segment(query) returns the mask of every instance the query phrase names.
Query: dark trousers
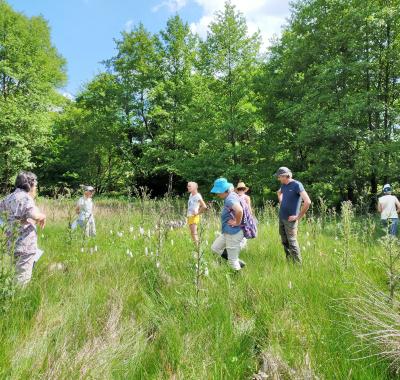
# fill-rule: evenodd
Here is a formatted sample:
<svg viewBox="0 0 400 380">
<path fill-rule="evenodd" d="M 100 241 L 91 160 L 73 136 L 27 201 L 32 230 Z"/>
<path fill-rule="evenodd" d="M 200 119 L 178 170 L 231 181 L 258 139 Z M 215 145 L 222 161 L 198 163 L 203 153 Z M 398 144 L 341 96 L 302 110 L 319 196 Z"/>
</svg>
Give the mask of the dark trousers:
<svg viewBox="0 0 400 380">
<path fill-rule="evenodd" d="M 281 237 L 281 241 L 284 248 L 287 259 L 301 264 L 302 259 L 301 257 L 300 248 L 297 239 L 298 221 L 292 222 L 279 218 L 279 232 Z"/>
</svg>

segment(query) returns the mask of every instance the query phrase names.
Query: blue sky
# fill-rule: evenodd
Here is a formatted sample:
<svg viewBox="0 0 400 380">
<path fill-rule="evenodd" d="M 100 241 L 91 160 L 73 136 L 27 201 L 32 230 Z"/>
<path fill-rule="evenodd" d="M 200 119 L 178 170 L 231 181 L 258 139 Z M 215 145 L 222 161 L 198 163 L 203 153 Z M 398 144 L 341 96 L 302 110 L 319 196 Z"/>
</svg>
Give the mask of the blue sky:
<svg viewBox="0 0 400 380">
<path fill-rule="evenodd" d="M 130 0 L 6 0 L 14 9 L 22 12 L 28 16 L 41 15 L 48 21 L 51 29 L 53 42 L 59 51 L 67 60 L 68 83 L 63 91 L 74 95 L 78 92 L 82 85 L 103 69 L 101 61 L 112 57 L 115 53 L 115 46 L 114 39 L 119 39 L 121 31 L 128 29 L 141 22 L 152 32 L 157 32 L 164 27 L 168 18 L 178 12 L 191 26 L 192 30 L 204 37 L 207 30 L 207 26 L 212 19 L 215 12 L 223 7 L 224 0 L 150 0 L 146 1 Z M 274 34 L 279 35 L 281 28 L 289 14 L 289 0 L 231 0 L 247 18 L 250 32 L 260 30 L 266 47 Z"/>
</svg>

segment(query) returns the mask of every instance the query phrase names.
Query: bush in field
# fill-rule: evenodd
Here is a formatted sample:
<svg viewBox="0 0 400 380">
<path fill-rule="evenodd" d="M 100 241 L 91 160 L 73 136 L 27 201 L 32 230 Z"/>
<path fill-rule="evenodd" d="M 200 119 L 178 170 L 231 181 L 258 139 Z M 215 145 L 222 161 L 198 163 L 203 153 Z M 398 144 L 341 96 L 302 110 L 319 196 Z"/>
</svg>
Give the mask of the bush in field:
<svg viewBox="0 0 400 380">
<path fill-rule="evenodd" d="M 400 373 L 400 317 L 399 312 L 400 304 L 396 302 L 392 304 L 384 293 L 375 289 L 371 283 L 366 283 L 361 286 L 365 289 L 361 294 L 348 300 L 347 305 L 350 313 L 351 325 L 351 333 L 355 334 L 359 339 L 359 343 L 355 346 L 358 356 L 362 359 L 372 357 L 379 359 L 385 359 L 389 367 L 398 374 Z"/>
<path fill-rule="evenodd" d="M 391 235 L 387 234 L 379 240 L 381 244 L 384 249 L 383 253 L 379 255 L 377 259 L 385 270 L 387 277 L 388 286 L 389 292 L 389 297 L 392 302 L 394 300 L 395 292 L 398 288 L 400 283 L 400 247 L 399 240 Z"/>
<path fill-rule="evenodd" d="M 340 228 L 342 236 L 343 242 L 343 262 L 345 269 L 349 266 L 351 258 L 351 242 L 354 237 L 353 229 L 354 213 L 353 207 L 351 201 L 346 201 L 341 203 L 341 228 Z"/>
</svg>

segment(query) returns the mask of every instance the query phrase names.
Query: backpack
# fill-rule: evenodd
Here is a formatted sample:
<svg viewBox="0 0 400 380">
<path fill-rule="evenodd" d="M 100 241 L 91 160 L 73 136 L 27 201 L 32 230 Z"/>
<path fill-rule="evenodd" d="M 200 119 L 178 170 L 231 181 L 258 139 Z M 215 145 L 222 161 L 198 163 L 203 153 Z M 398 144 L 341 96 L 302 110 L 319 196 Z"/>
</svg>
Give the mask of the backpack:
<svg viewBox="0 0 400 380">
<path fill-rule="evenodd" d="M 239 197 L 239 201 L 241 206 L 243 210 L 243 215 L 240 227 L 243 232 L 244 238 L 248 239 L 252 239 L 257 237 L 257 221 L 249 211 L 249 208 L 243 202 Z M 232 209 L 228 209 L 232 215 L 232 219 L 233 217 Z"/>
</svg>

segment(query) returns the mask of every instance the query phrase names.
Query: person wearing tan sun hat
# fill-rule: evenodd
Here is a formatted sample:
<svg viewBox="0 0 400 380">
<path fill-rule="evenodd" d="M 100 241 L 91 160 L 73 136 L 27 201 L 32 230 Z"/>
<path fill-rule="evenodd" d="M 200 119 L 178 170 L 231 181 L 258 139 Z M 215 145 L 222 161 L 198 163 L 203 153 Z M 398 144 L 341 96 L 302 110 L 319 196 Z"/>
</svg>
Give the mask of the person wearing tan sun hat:
<svg viewBox="0 0 400 380">
<path fill-rule="evenodd" d="M 247 205 L 250 213 L 253 214 L 252 208 L 251 205 L 251 201 L 250 197 L 246 194 L 249 190 L 249 189 L 243 181 L 239 181 L 235 189 L 236 192 L 241 200 L 242 200 L 243 204 Z"/>
<path fill-rule="evenodd" d="M 251 205 L 251 200 L 247 193 L 249 189 L 243 181 L 239 181 L 235 189 L 235 191 L 240 199 L 244 207 L 247 207 L 248 210 L 251 215 L 253 215 L 253 213 Z M 246 248 L 247 244 L 247 239 L 244 237 L 240 244 L 241 248 L 242 249 Z"/>
</svg>

